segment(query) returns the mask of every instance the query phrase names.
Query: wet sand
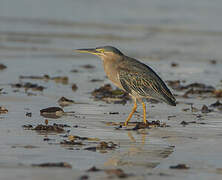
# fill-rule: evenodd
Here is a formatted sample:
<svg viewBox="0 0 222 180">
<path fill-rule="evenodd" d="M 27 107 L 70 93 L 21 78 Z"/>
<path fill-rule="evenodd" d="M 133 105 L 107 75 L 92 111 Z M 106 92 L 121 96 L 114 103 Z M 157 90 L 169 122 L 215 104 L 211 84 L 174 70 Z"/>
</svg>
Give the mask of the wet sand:
<svg viewBox="0 0 222 180">
<path fill-rule="evenodd" d="M 9 111 L 0 115 L 0 179 L 77 179 L 115 179 L 122 178 L 139 180 L 144 179 L 221 179 L 222 170 L 221 145 L 222 112 L 220 108 L 209 106 L 218 100 L 222 101 L 222 97 L 216 97 L 215 90 L 222 90 L 222 53 L 221 49 L 222 31 L 219 31 L 221 25 L 209 29 L 211 22 L 205 26 L 203 18 L 199 25 L 192 26 L 192 21 L 187 22 L 181 17 L 181 25 L 174 21 L 167 23 L 160 21 L 151 20 L 147 22 L 142 20 L 137 23 L 131 23 L 127 20 L 117 21 L 115 16 L 106 23 L 104 19 L 94 22 L 84 17 L 82 21 L 67 18 L 63 20 L 50 17 L 7 16 L 0 15 L 1 26 L 0 33 L 0 63 L 7 67 L 0 71 L 0 105 Z M 184 89 L 170 88 L 175 95 L 178 103 L 176 107 L 171 107 L 163 103 L 147 103 L 148 113 L 147 117 L 149 121 L 159 121 L 167 126 L 132 130 L 135 125 L 128 128 L 119 128 L 118 123 L 124 122 L 133 105 L 132 101 L 127 101 L 126 105 L 110 103 L 100 100 L 95 100 L 92 95 L 92 91 L 110 82 L 106 77 L 100 60 L 93 56 L 73 53 L 72 49 L 98 46 L 108 44 L 118 47 L 126 54 L 134 57 L 149 65 L 166 81 L 180 80 L 182 87 L 197 82 L 216 88 L 211 92 L 190 93 L 186 96 L 182 96 L 191 88 Z M 61 107 L 65 113 L 58 118 L 46 118 L 40 115 L 40 110 L 49 107 Z M 35 128 L 38 124 L 49 126 L 59 123 L 64 131 L 40 131 L 22 127 L 26 125 L 31 125 Z M 41 167 L 37 166 L 43 163 L 58 163 L 65 162 L 69 165 L 62 167 Z M 64 107 L 59 106 L 58 100 L 63 96 L 75 101 Z M 140 105 L 138 111 L 131 121 L 142 122 L 142 109 Z M 202 106 L 206 105 L 212 112 L 203 113 Z M 181 169 L 170 168 L 179 164 L 185 164 Z M 97 171 L 86 171 L 94 166 L 100 170 Z M 37 76 L 42 78 L 24 78 L 24 76 Z M 56 77 L 68 77 L 65 82 Z M 72 84 L 76 84 L 77 88 L 72 88 Z"/>
</svg>

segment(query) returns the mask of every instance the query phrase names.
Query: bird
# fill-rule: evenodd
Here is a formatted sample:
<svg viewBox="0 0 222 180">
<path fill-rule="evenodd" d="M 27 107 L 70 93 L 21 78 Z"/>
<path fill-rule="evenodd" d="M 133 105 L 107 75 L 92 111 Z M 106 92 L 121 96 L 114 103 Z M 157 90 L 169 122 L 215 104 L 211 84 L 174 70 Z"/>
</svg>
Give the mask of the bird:
<svg viewBox="0 0 222 180">
<path fill-rule="evenodd" d="M 157 74 L 153 69 L 147 65 L 134 58 L 129 57 L 125 55 L 118 49 L 112 46 L 103 46 L 99 47 L 87 49 L 74 49 L 75 52 L 85 53 L 89 53 L 98 56 L 102 60 L 103 64 L 104 70 L 109 80 L 111 80 L 115 86 L 128 93 L 132 98 L 134 102 L 134 105 L 130 113 L 124 123 L 124 126 L 127 126 L 130 120 L 135 112 L 137 108 L 137 102 L 141 103 L 143 108 L 143 121 L 146 126 L 150 123 L 146 119 L 146 105 L 143 100 L 149 99 L 153 99 L 164 102 L 172 106 L 176 106 L 176 100 L 172 93 L 164 82 Z"/>
</svg>

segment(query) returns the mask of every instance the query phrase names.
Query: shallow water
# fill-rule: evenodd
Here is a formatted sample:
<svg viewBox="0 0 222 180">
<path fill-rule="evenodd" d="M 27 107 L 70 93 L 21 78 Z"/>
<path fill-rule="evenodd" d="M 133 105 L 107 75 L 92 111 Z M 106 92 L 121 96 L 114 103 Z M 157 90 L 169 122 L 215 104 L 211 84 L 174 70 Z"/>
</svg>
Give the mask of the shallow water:
<svg viewBox="0 0 222 180">
<path fill-rule="evenodd" d="M 114 126 L 108 126 L 103 122 L 123 122 L 130 111 L 133 102 L 129 102 L 125 105 L 110 104 L 100 101 L 94 101 L 90 93 L 96 88 L 110 82 L 105 76 L 100 60 L 93 56 L 73 53 L 72 49 L 93 47 L 110 44 L 118 47 L 126 54 L 139 59 L 153 68 L 165 80 L 186 80 L 186 83 L 198 82 L 213 86 L 218 89 L 222 88 L 221 80 L 222 74 L 222 56 L 221 45 L 222 39 L 221 8 L 221 0 L 211 2 L 207 1 L 148 1 L 83 1 L 34 1 L 22 0 L 20 1 L 0 1 L 0 62 L 6 65 L 7 69 L 0 71 L 0 88 L 3 88 L 0 98 L 1 104 L 10 111 L 6 114 L 0 114 L 0 179 L 62 179 L 77 179 L 84 174 L 88 174 L 91 179 L 104 179 L 109 177 L 103 172 L 95 173 L 88 173 L 84 172 L 92 166 L 102 168 L 121 168 L 127 173 L 135 174 L 128 179 L 145 179 L 149 176 L 155 179 L 220 179 L 221 171 L 217 169 L 222 167 L 220 155 L 221 143 L 222 113 L 217 110 L 211 113 L 205 114 L 182 111 L 182 109 L 191 107 L 186 103 L 193 103 L 199 110 L 204 103 L 208 105 L 215 102 L 216 98 L 176 98 L 179 103 L 175 108 L 162 103 L 147 105 L 149 120 L 159 120 L 167 123 L 171 127 L 147 129 L 141 132 L 121 130 L 116 130 Z M 65 138 L 60 134 L 40 134 L 34 131 L 22 129 L 23 124 L 44 124 L 45 117 L 40 116 L 39 110 L 51 106 L 58 106 L 57 100 L 63 96 L 74 100 L 78 103 L 63 108 L 66 112 L 75 111 L 75 116 L 64 116 L 58 119 L 49 119 L 49 124 L 58 123 L 70 125 L 69 134 L 87 137 L 93 137 L 106 141 L 112 141 L 120 146 L 116 149 L 106 153 L 86 151 L 82 149 L 70 149 L 59 144 Z M 47 88 L 42 92 L 28 90 L 32 95 L 28 96 L 24 89 L 15 90 L 9 84 L 21 82 L 19 81 L 37 83 Z M 19 79 L 19 76 L 41 76 L 47 73 L 50 77 L 65 76 L 69 77 L 69 83 L 65 85 L 51 81 Z M 71 163 L 73 169 L 49 168 L 37 168 L 30 165 L 48 162 L 64 162 Z M 171 170 L 168 166 L 184 163 L 189 166 L 190 170 Z M 207 123 L 205 124 L 190 124 L 184 127 L 179 123 L 183 121 L 194 121 Z M 141 121 L 141 106 L 133 121 Z M 76 83 L 79 88 L 74 93 L 71 88 L 72 83 Z M 96 67 L 91 69 L 86 69 L 81 66 L 86 64 L 90 64 Z M 178 63 L 179 67 L 171 68 L 171 62 Z M 90 79 L 100 79 L 104 81 L 91 83 Z M 195 115 L 199 114 L 203 115 L 203 120 L 199 120 Z M 25 117 L 26 112 L 31 112 L 33 117 Z M 209 60 L 216 60 L 216 65 L 211 64 Z M 74 69 L 79 69 L 77 73 L 69 72 Z M 42 141 L 47 137 L 53 141 Z M 119 114 L 109 114 L 109 112 L 119 112 Z M 27 148 L 27 144 L 33 146 L 35 148 Z M 167 116 L 175 116 L 169 120 Z M 181 92 L 174 91 L 175 95 Z M 76 124 L 79 128 L 73 128 Z"/>
</svg>

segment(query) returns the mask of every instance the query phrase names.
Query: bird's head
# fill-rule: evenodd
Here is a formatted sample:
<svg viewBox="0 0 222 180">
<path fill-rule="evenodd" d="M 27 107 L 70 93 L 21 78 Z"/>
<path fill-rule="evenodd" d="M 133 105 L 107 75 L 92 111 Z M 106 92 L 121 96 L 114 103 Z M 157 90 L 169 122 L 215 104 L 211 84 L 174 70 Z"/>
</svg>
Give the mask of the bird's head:
<svg viewBox="0 0 222 180">
<path fill-rule="evenodd" d="M 117 48 L 110 46 L 102 46 L 104 47 L 100 47 L 89 49 L 78 49 L 74 50 L 74 51 L 82 53 L 88 53 L 93 54 L 99 56 L 102 60 L 113 59 L 119 58 L 123 56 L 123 53 L 118 50 Z"/>
</svg>

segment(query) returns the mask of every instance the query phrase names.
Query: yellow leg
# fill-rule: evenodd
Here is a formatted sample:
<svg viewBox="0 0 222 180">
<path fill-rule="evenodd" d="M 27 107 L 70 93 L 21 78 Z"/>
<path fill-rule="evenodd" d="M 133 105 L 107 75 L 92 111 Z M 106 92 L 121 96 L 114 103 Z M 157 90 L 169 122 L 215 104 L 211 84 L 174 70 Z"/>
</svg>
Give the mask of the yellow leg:
<svg viewBox="0 0 222 180">
<path fill-rule="evenodd" d="M 143 120 L 146 125 L 148 123 L 146 119 L 146 107 L 145 103 L 142 102 L 143 110 Z"/>
<path fill-rule="evenodd" d="M 126 125 L 127 127 L 128 123 L 132 117 L 132 116 L 135 112 L 137 108 L 137 104 L 135 100 L 134 105 L 134 107 L 133 107 L 131 112 L 126 120 L 124 124 L 125 127 Z"/>
</svg>

